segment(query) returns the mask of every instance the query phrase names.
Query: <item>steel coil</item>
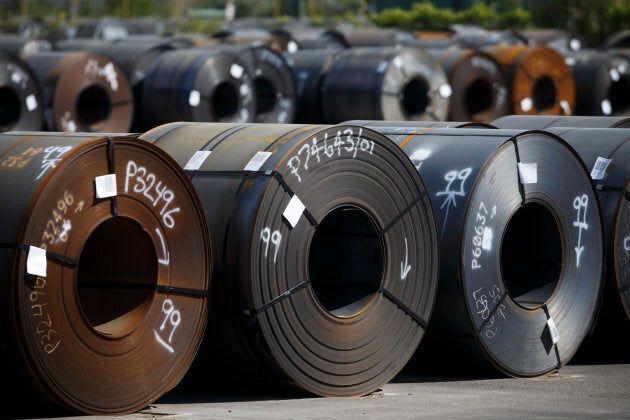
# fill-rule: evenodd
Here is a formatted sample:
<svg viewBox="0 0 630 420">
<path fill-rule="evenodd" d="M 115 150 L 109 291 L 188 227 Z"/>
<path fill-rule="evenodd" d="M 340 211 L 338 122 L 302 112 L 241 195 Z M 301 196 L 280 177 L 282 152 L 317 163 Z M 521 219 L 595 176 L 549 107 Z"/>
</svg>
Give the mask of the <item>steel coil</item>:
<svg viewBox="0 0 630 420">
<path fill-rule="evenodd" d="M 96 53 L 51 51 L 51 52 L 26 55 L 24 59 L 36 76 L 43 90 L 44 95 L 44 113 L 45 129 L 49 131 L 119 133 L 128 132 L 133 118 L 133 94 L 128 80 L 119 65 L 108 57 Z"/>
<path fill-rule="evenodd" d="M 492 55 L 499 62 L 510 88 L 510 95 L 512 99 L 511 113 L 515 114 L 538 115 L 573 115 L 575 111 L 576 97 L 576 86 L 571 70 L 560 53 L 553 49 L 545 46 L 520 46 L 494 46 L 486 47 L 482 50 Z"/>
<path fill-rule="evenodd" d="M 25 55 L 49 51 L 52 50 L 52 43 L 46 39 L 41 39 L 15 34 L 0 34 L 0 52 L 6 54 L 17 57 L 21 57 Z"/>
<path fill-rule="evenodd" d="M 27 64 L 18 57 L 0 54 L 0 131 L 4 132 L 14 130 L 39 130 L 44 124 L 43 98 L 43 92 L 39 83 Z"/>
<path fill-rule="evenodd" d="M 452 94 L 450 98 L 449 119 L 455 121 L 489 122 L 510 112 L 511 107 L 507 84 L 500 67 L 496 60 L 490 55 L 478 50 L 454 48 L 446 49 L 426 49 L 430 54 L 434 56 L 443 67 L 452 88 Z"/>
<path fill-rule="evenodd" d="M 359 27 L 345 33 L 345 39 L 350 47 L 394 47 L 404 45 L 411 43 L 418 38 L 411 32 L 395 28 L 369 27 Z"/>
<path fill-rule="evenodd" d="M 610 54 L 594 50 L 582 50 L 567 54 L 566 62 L 570 67 L 576 86 L 577 100 L 575 114 L 580 115 L 598 116 L 621 115 L 630 115 L 630 59 L 622 56 L 614 57 Z"/>
<path fill-rule="evenodd" d="M 448 113 L 449 102 L 452 91 L 444 71 L 435 58 L 419 48 L 359 47 L 339 51 L 325 78 L 322 90 L 322 105 L 326 123 L 333 123 L 354 119 L 375 120 L 445 120 Z"/>
<path fill-rule="evenodd" d="M 329 49 L 336 50 L 348 48 L 350 46 L 342 32 L 331 29 L 308 27 L 294 27 L 289 29 L 293 37 L 296 41 L 298 43 L 299 49 Z"/>
<path fill-rule="evenodd" d="M 294 78 L 296 82 L 296 110 L 294 119 L 296 123 L 311 123 L 320 124 L 325 122 L 322 106 L 322 98 L 321 89 L 327 73 L 331 65 L 334 60 L 335 54 L 329 50 L 310 50 L 300 50 L 291 54 L 285 54 L 285 58 L 293 73 Z"/>
<path fill-rule="evenodd" d="M 604 48 L 608 49 L 613 48 L 630 48 L 630 29 L 625 29 L 612 34 L 607 38 L 606 38 L 603 44 Z"/>
<path fill-rule="evenodd" d="M 241 382 L 255 378 L 286 380 L 311 393 L 328 396 L 356 396 L 370 393 L 393 378 L 403 367 L 417 347 L 430 316 L 437 285 L 437 237 L 430 205 L 416 169 L 395 144 L 370 130 L 352 126 L 171 123 L 139 136 L 163 148 L 188 170 L 201 199 L 212 234 L 215 269 L 213 275 L 213 304 L 204 343 L 189 374 L 204 386 L 209 377 Z"/>
<path fill-rule="evenodd" d="M 170 42 L 160 39 L 127 39 L 111 41 L 97 40 L 68 40 L 57 43 L 57 49 L 64 51 L 86 51 L 101 54 L 109 57 L 117 63 L 125 73 L 133 92 L 134 104 L 134 117 L 130 128 L 131 132 L 141 132 L 152 128 L 143 120 L 144 112 L 144 107 L 142 103 L 144 83 L 146 75 L 160 55 L 176 48 Z"/>
<path fill-rule="evenodd" d="M 0 134 L 0 195 L 6 198 L 0 212 L 3 221 L 0 235 L 0 309 L 0 356 L 4 361 L 2 378 L 4 403 L 16 403 L 21 416 L 32 407 L 45 406 L 92 414 L 124 414 L 142 409 L 178 384 L 191 364 L 205 330 L 212 265 L 210 239 L 201 204 L 184 171 L 165 153 L 153 145 L 128 137 L 92 137 L 86 134 L 38 133 L 14 133 Z"/>
<path fill-rule="evenodd" d="M 438 294 L 430 324 L 420 348 L 443 361 L 441 369 L 467 361 L 469 368 L 485 364 L 513 377 L 534 377 L 559 369 L 571 359 L 589 330 L 596 313 L 602 281 L 603 253 L 603 235 L 597 198 L 584 165 L 569 145 L 556 136 L 544 132 L 478 128 L 394 129 L 375 123 L 366 126 L 386 135 L 403 149 L 419 170 L 433 204 L 440 240 L 440 274 Z"/>
<path fill-rule="evenodd" d="M 490 123 L 498 128 L 511 129 L 544 129 L 550 127 L 572 127 L 595 128 L 630 128 L 630 117 L 615 117 L 593 116 L 541 116 L 519 115 L 510 115 L 496 119 Z"/>
<path fill-rule="evenodd" d="M 232 51 L 200 48 L 188 48 L 168 51 L 160 55 L 146 75 L 143 88 L 143 110 L 145 123 L 152 127 L 161 124 L 175 121 L 210 122 L 244 122 L 253 121 L 255 114 L 255 101 L 253 90 L 252 74 L 247 64 Z"/>
<path fill-rule="evenodd" d="M 531 28 L 518 31 L 519 34 L 526 40 L 528 45 L 546 45 L 564 54 L 564 53 L 581 50 L 585 45 L 585 41 L 579 36 L 563 29 L 551 28 Z"/>
</svg>

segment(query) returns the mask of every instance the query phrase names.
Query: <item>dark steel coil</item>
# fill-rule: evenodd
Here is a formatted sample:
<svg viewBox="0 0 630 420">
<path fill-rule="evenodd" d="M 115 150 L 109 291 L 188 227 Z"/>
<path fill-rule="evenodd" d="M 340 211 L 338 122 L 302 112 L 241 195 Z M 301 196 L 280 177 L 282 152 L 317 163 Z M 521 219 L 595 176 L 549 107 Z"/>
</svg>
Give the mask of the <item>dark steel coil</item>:
<svg viewBox="0 0 630 420">
<path fill-rule="evenodd" d="M 470 28 L 463 25 L 454 25 L 456 28 L 454 36 L 452 38 L 460 47 L 470 49 L 480 49 L 492 46 L 497 46 L 506 47 L 527 45 L 527 40 L 518 32 L 511 30 L 495 30 L 489 31 L 475 27 Z"/>
<path fill-rule="evenodd" d="M 125 73 L 133 92 L 134 102 L 134 117 L 130 128 L 131 132 L 141 132 L 152 128 L 143 121 L 144 107 L 142 103 L 144 82 L 146 75 L 160 55 L 176 48 L 173 44 L 162 39 L 149 38 L 151 39 L 125 39 L 112 41 L 79 39 L 62 41 L 56 44 L 58 49 L 64 51 L 86 51 L 101 54 L 109 57 L 117 63 Z"/>
<path fill-rule="evenodd" d="M 200 344 L 206 323 L 212 263 L 210 241 L 202 207 L 192 185 L 177 163 L 157 147 L 130 137 L 91 137 L 86 134 L 34 133 L 13 133 L 0 134 L 0 194 L 7 199 L 0 208 L 3 223 L 0 235 L 0 309 L 0 356 L 4 362 L 2 377 L 4 410 L 14 402 L 20 417 L 28 410 L 40 406 L 94 414 L 124 414 L 142 409 L 178 384 L 188 369 Z"/>
<path fill-rule="evenodd" d="M 215 49 L 194 48 L 169 51 L 160 55 L 146 75 L 143 88 L 143 118 L 146 124 L 152 127 L 160 124 L 178 121 L 207 122 L 246 122 L 253 121 L 255 117 L 255 101 L 252 74 L 247 64 L 232 51 Z"/>
<path fill-rule="evenodd" d="M 348 48 L 350 46 L 347 41 L 343 33 L 339 31 L 331 29 L 310 27 L 295 27 L 288 29 L 298 44 L 300 50 L 305 49 L 329 49 L 336 50 Z"/>
<path fill-rule="evenodd" d="M 326 123 L 333 123 L 354 119 L 375 120 L 446 120 L 450 97 L 452 92 L 445 73 L 435 58 L 420 48 L 356 47 L 340 51 L 328 71 L 322 89 L 322 105 Z"/>
<path fill-rule="evenodd" d="M 296 82 L 296 110 L 294 119 L 296 123 L 324 123 L 325 121 L 322 105 L 322 96 L 321 92 L 323 83 L 330 67 L 334 60 L 335 53 L 328 50 L 310 50 L 306 49 L 290 54 L 285 54 L 285 58 L 293 73 L 293 76 Z"/>
<path fill-rule="evenodd" d="M 49 131 L 82 132 L 99 132 L 103 133 L 128 132 L 133 119 L 133 94 L 127 78 L 118 64 L 108 57 L 97 53 L 52 51 L 50 52 L 27 55 L 24 59 L 36 76 L 43 90 L 45 129 Z"/>
<path fill-rule="evenodd" d="M 564 61 L 564 57 L 557 51 L 546 46 L 494 46 L 486 47 L 482 50 L 492 55 L 499 62 L 510 88 L 510 95 L 512 99 L 511 113 L 515 114 L 538 115 L 573 115 L 575 111 L 576 97 L 576 85 L 570 68 Z"/>
<path fill-rule="evenodd" d="M 370 130 L 352 126 L 329 127 L 312 125 L 175 123 L 156 128 L 140 137 L 161 147 L 185 167 L 199 150 L 209 155 L 197 170 L 188 170 L 203 204 L 212 235 L 215 266 L 213 277 L 213 304 L 204 343 L 190 372 L 197 384 L 206 385 L 208 377 L 242 383 L 256 378 L 287 380 L 306 391 L 327 396 L 356 396 L 370 393 L 393 378 L 405 365 L 422 337 L 432 309 L 437 285 L 437 239 L 430 205 L 416 169 L 395 144 Z M 265 160 L 256 157 L 262 151 L 270 153 Z M 297 197 L 304 207 L 293 207 Z M 259 165 L 245 170 L 254 161 Z"/>
<path fill-rule="evenodd" d="M 296 52 L 299 48 L 299 43 L 295 40 L 290 32 L 286 30 L 278 28 L 269 30 L 262 28 L 232 28 L 230 29 L 221 31 L 214 34 L 212 37 L 223 43 L 230 44 L 261 46 L 266 46 L 281 54 L 287 52 Z"/>
<path fill-rule="evenodd" d="M 52 50 L 52 43 L 46 39 L 41 39 L 15 34 L 0 34 L 0 53 L 8 54 L 14 56 L 20 57 L 24 55 L 45 52 Z"/>
<path fill-rule="evenodd" d="M 577 52 L 567 53 L 566 62 L 570 67 L 576 86 L 577 100 L 575 114 L 595 116 L 624 115 L 630 115 L 630 59 L 620 56 L 614 57 L 610 54 L 595 50 L 582 50 Z"/>
<path fill-rule="evenodd" d="M 606 38 L 603 44 L 605 49 L 616 48 L 630 48 L 630 29 L 625 29 L 612 34 L 607 38 Z"/>
<path fill-rule="evenodd" d="M 566 30 L 555 28 L 531 28 L 519 30 L 518 32 L 526 41 L 527 45 L 546 45 L 562 53 L 574 51 L 578 51 L 585 47 L 585 41 L 578 35 Z"/>
<path fill-rule="evenodd" d="M 572 127 L 595 128 L 630 128 L 630 117 L 581 116 L 542 116 L 520 115 L 510 115 L 496 119 L 490 123 L 498 128 L 511 129 L 545 129 L 549 127 Z"/>
<path fill-rule="evenodd" d="M 434 56 L 443 67 L 452 88 L 452 94 L 450 98 L 449 115 L 450 120 L 458 121 L 489 122 L 510 112 L 511 108 L 510 100 L 511 96 L 508 91 L 508 87 L 500 66 L 492 56 L 479 50 L 454 48 L 446 49 L 426 49 L 430 54 Z"/>
<path fill-rule="evenodd" d="M 386 135 L 404 150 L 419 170 L 433 204 L 440 238 L 440 276 L 437 299 L 429 327 L 420 348 L 442 361 L 441 368 L 468 362 L 467 368 L 481 366 L 485 361 L 507 375 L 518 377 L 534 377 L 559 369 L 571 359 L 589 330 L 596 313 L 602 281 L 603 253 L 603 235 L 597 197 L 583 163 L 570 147 L 558 137 L 544 132 L 473 128 L 399 129 L 381 126 L 377 122 L 366 125 Z M 537 180 L 519 177 L 519 167 L 537 175 Z M 554 330 L 559 333 L 559 341 L 552 340 Z M 556 325 L 550 329 L 549 319 Z"/>
<path fill-rule="evenodd" d="M 0 54 L 0 131 L 22 130 L 27 131 L 40 129 L 44 122 L 44 110 L 43 91 L 37 79 L 29 67 L 22 59 L 15 56 Z"/>
<path fill-rule="evenodd" d="M 413 33 L 396 28 L 366 27 L 363 28 L 359 27 L 346 32 L 344 35 L 346 41 L 350 47 L 394 47 L 404 45 L 412 42 L 417 39 Z"/>
</svg>

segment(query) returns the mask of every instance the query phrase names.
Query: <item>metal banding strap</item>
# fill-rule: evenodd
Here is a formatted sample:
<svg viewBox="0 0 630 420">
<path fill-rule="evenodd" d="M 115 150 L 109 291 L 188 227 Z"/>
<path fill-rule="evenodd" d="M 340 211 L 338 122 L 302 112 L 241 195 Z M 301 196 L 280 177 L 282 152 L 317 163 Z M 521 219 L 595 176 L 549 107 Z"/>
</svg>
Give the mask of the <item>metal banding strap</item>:
<svg viewBox="0 0 630 420">
<path fill-rule="evenodd" d="M 47 259 L 53 260 L 62 263 L 74 266 L 79 266 L 79 260 L 46 250 L 46 255 Z M 30 246 L 25 244 L 19 243 L 12 243 L 7 242 L 3 243 L 0 243 L 0 249 L 18 249 L 23 251 L 28 252 Z"/>
<path fill-rule="evenodd" d="M 558 348 L 557 343 L 553 344 L 556 356 L 557 362 L 557 369 L 561 369 L 562 365 L 562 363 Z M 547 320 L 551 319 L 546 303 L 543 303 L 542 308 L 547 318 Z"/>
<path fill-rule="evenodd" d="M 518 166 L 517 168 L 517 176 L 519 181 L 518 183 L 519 187 L 519 191 L 521 195 L 521 203 L 524 204 L 525 202 L 525 191 L 524 186 L 520 179 L 520 176 L 518 170 Z M 514 137 L 512 138 L 512 142 L 514 145 L 515 151 L 515 155 L 517 163 L 521 163 L 520 156 L 517 139 Z"/>
<path fill-rule="evenodd" d="M 419 325 L 426 330 L 428 322 L 414 312 L 406 305 L 395 296 L 392 293 L 382 286 L 380 286 L 379 291 L 382 295 L 395 304 L 415 321 Z"/>
<path fill-rule="evenodd" d="M 410 204 L 405 207 L 402 212 L 397 215 L 393 220 L 386 225 L 380 233 L 381 237 L 391 229 L 397 222 L 401 220 L 404 216 L 408 212 L 419 203 L 426 194 L 426 191 L 422 191 L 420 195 L 415 198 Z"/>
<path fill-rule="evenodd" d="M 295 286 L 269 301 L 262 306 L 258 308 L 249 310 L 249 309 L 244 310 L 245 315 L 256 315 L 260 313 L 265 311 L 278 303 L 288 298 L 294 294 L 305 288 L 310 284 L 310 280 L 307 280 Z"/>
<path fill-rule="evenodd" d="M 197 289 L 176 287 L 163 285 L 156 285 L 155 288 L 156 292 L 161 293 L 180 295 L 187 296 L 198 296 L 205 297 L 210 295 L 209 290 L 205 289 L 203 290 Z"/>
<path fill-rule="evenodd" d="M 107 137 L 107 150 L 108 166 L 109 174 L 115 174 L 114 148 L 114 139 L 110 137 Z M 117 195 L 112 196 L 110 201 L 111 205 L 111 212 L 114 217 L 118 216 Z"/>
<path fill-rule="evenodd" d="M 485 319 L 480 326 L 478 330 L 475 331 L 475 336 L 479 336 L 481 332 L 486 326 L 490 321 L 501 306 L 503 302 L 507 296 L 507 292 L 502 295 L 500 299 L 496 304 L 496 305 L 493 309 L 488 315 Z"/>
</svg>

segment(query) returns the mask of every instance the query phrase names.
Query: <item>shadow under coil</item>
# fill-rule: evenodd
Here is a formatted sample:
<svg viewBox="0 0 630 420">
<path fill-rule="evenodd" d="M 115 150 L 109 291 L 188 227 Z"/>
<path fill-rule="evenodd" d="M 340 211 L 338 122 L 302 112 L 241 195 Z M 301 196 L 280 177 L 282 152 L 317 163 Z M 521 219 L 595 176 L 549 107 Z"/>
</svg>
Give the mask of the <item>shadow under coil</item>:
<svg viewBox="0 0 630 420">
<path fill-rule="evenodd" d="M 327 396 L 357 396 L 370 393 L 392 379 L 408 361 L 423 336 L 433 305 L 437 283 L 437 246 L 435 224 L 423 184 L 411 162 L 394 143 L 368 129 L 352 126 L 335 126 L 264 124 L 209 124 L 180 122 L 161 126 L 139 136 L 166 150 L 188 171 L 202 201 L 212 234 L 215 265 L 213 277 L 213 303 L 206 338 L 190 372 L 192 384 L 206 384 L 208 376 L 225 381 L 284 380 L 312 393 Z"/>
</svg>

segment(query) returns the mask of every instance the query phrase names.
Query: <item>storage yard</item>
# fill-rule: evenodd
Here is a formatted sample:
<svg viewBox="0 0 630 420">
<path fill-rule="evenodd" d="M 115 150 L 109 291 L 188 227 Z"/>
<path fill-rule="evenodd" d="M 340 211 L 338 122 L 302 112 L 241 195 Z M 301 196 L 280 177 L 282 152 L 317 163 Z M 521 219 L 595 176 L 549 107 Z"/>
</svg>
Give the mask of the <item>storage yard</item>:
<svg viewBox="0 0 630 420">
<path fill-rule="evenodd" d="M 629 416 L 630 240 L 630 33 L 619 33 L 599 48 L 584 48 L 573 34 L 552 30 L 502 31 L 470 30 L 422 34 L 382 28 L 364 28 L 347 32 L 288 26 L 274 31 L 233 30 L 214 37 L 191 34 L 133 37 L 114 40 L 66 39 L 54 43 L 0 34 L 0 218 L 0 356 L 4 361 L 2 384 L 7 417 L 120 416 L 131 418 L 189 417 L 200 418 L 460 417 L 471 418 L 625 417 Z"/>
</svg>

